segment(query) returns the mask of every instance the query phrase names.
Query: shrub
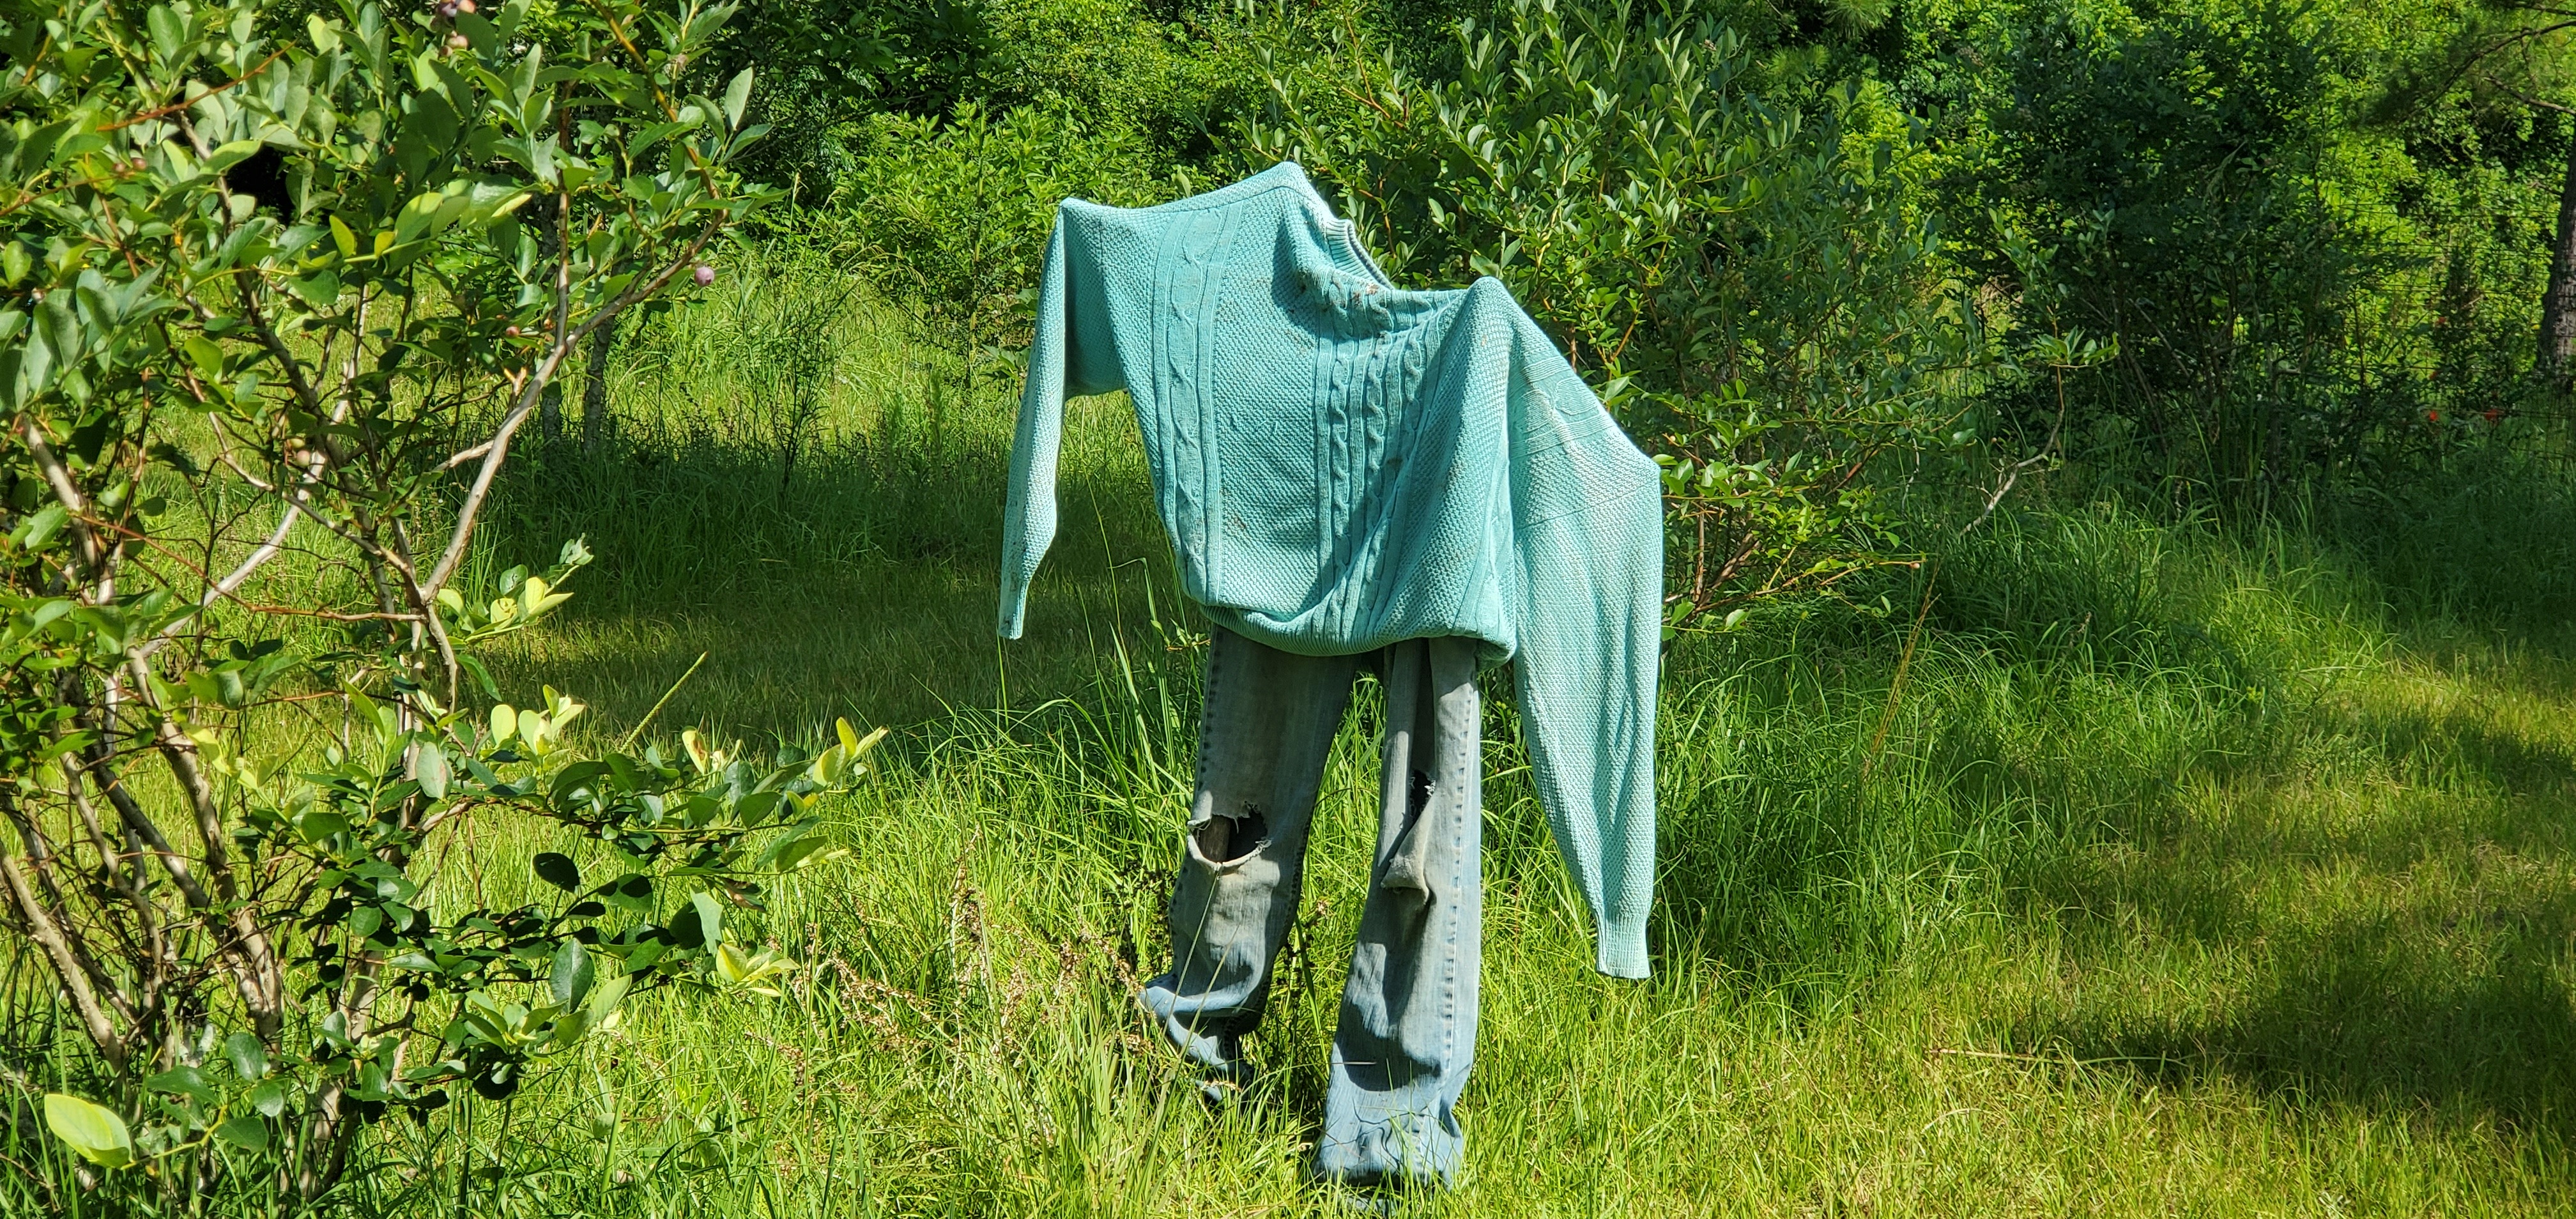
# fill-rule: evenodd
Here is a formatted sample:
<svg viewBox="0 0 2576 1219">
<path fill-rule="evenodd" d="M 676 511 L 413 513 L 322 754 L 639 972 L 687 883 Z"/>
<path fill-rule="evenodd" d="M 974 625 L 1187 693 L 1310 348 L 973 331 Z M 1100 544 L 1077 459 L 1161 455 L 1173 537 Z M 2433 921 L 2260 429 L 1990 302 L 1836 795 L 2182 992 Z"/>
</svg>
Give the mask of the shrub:
<svg viewBox="0 0 2576 1219">
<path fill-rule="evenodd" d="M 950 352 L 960 371 L 962 397 L 977 372 L 1007 370 L 1006 348 L 1024 345 L 1039 266 L 1059 202 L 1071 196 L 1119 206 L 1153 201 L 1161 183 L 1135 169 L 1150 162 L 1119 127 L 1094 127 L 1065 112 L 1030 105 L 995 114 L 970 101 L 947 120 L 881 115 L 875 119 L 847 193 L 845 219 L 880 290 L 914 313 L 925 338 Z"/>
<path fill-rule="evenodd" d="M 1262 156 L 1297 158 L 1333 186 L 1392 271 L 1436 278 L 1495 275 L 1545 324 L 1634 435 L 1665 465 L 1679 561 L 1677 608 L 1685 616 L 1788 590 L 1826 588 L 1897 553 L 1890 487 L 1917 456 L 1967 441 L 1954 428 L 1965 392 L 1998 365 L 1995 341 L 1941 259 L 1938 233 L 1914 199 L 1919 152 L 1909 130 L 1860 86 L 1758 89 L 1763 71 L 1740 38 L 1696 0 L 1649 6 L 1516 0 L 1490 31 L 1462 21 L 1457 78 L 1442 84 L 1418 81 L 1329 28 L 1305 35 L 1335 48 L 1328 71 L 1284 37 L 1267 54 L 1276 106 L 1250 133 Z"/>
<path fill-rule="evenodd" d="M 752 74 L 703 97 L 686 73 L 731 9 L 607 0 L 531 20 L 530 0 L 399 17 L 360 2 L 271 40 L 261 0 L 152 5 L 134 24 L 105 7 L 7 11 L 0 38 L 14 66 L 0 86 L 0 480 L 10 518 L 0 569 L 0 912 L 39 953 L 90 1051 L 88 1097 L 48 1098 L 50 1124 L 110 1196 L 157 1208 L 235 1188 L 311 1201 L 328 1194 L 362 1125 L 394 1111 L 428 1116 L 461 1085 L 495 1098 L 609 1017 L 629 989 L 678 983 L 756 990 L 786 966 L 724 939 L 724 911 L 757 895 L 751 876 L 821 850 L 806 805 L 855 771 L 863 739 L 753 765 L 690 741 L 686 756 L 580 751 L 563 734 L 582 705 L 550 690 L 531 707 L 502 704 L 474 651 L 553 610 L 587 553 L 577 541 L 543 574 L 467 563 L 488 489 L 547 386 L 584 337 L 694 274 L 706 245 L 770 199 L 734 177 Z M 534 876 L 558 892 L 518 907 L 462 910 L 431 873 L 460 827 L 504 812 L 539 819 L 593 861 L 538 854 Z"/>
<path fill-rule="evenodd" d="M 2135 478 L 2173 502 L 2262 508 L 2283 489 L 2320 476 L 2407 478 L 2514 403 L 2524 385 L 2568 144 L 2564 116 L 2490 104 L 2442 58 L 2494 5 L 2243 4 L 2208 0 L 1943 0 L 1906 8 L 1890 83 L 1934 128 L 1939 168 L 1932 196 L 1960 244 L 1954 254 L 2000 298 L 2045 297 L 2065 323 L 2120 340 L 2113 372 L 2078 385 L 2066 431 L 2078 458 L 2115 482 Z M 2061 407 L 2052 385 L 2036 379 L 1992 397 L 2000 427 L 2047 431 Z M 2017 240 L 2057 251 L 2043 267 L 2018 266 L 2010 249 Z M 2400 105 L 2387 98 L 2391 73 L 2409 82 Z"/>
</svg>

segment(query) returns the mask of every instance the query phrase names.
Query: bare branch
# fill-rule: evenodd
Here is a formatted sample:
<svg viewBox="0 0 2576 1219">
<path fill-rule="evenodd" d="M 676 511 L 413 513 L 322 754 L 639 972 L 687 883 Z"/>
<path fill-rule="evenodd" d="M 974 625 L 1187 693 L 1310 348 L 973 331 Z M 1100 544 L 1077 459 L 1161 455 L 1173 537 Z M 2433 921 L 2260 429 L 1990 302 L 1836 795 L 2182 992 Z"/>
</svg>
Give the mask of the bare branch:
<svg viewBox="0 0 2576 1219">
<path fill-rule="evenodd" d="M 2524 104 L 2540 109 L 2562 114 L 2576 114 L 2576 108 L 2554 102 L 2518 90 L 2508 89 L 2504 91 Z"/>
<path fill-rule="evenodd" d="M 594 329 L 611 320 L 625 308 L 661 289 L 681 268 L 690 264 L 719 230 L 722 218 L 711 219 L 680 255 L 650 280 L 634 284 L 576 328 L 557 327 L 557 339 L 543 360 L 521 386 L 519 399 L 488 443 L 478 473 L 459 512 L 449 544 L 420 589 L 432 597 L 444 587 L 463 558 L 495 474 L 506 455 L 512 437 L 538 403 L 544 387 L 571 349 Z"/>
<path fill-rule="evenodd" d="M 301 505 L 290 502 L 280 517 L 278 525 L 269 538 L 229 574 L 210 583 L 198 602 L 198 610 L 202 611 L 219 599 L 232 596 L 250 576 L 280 552 L 301 512 Z M 193 613 L 167 623 L 155 637 L 138 648 L 138 655 L 148 659 L 196 618 Z"/>
<path fill-rule="evenodd" d="M 121 1072 L 126 1061 L 126 1048 L 91 985 L 88 974 L 42 903 L 37 899 L 14 855 L 0 851 L 0 880 L 4 880 L 33 940 L 45 951 L 95 1047 Z"/>
<path fill-rule="evenodd" d="M 263 72 L 288 50 L 281 47 L 247 72 L 221 85 L 213 86 L 180 101 L 152 110 L 142 112 L 99 129 L 103 131 L 112 131 L 173 114 L 191 108 L 200 102 L 250 80 Z"/>
<path fill-rule="evenodd" d="M 214 790 L 198 763 L 197 746 L 168 714 L 156 715 L 154 743 L 186 796 L 198 823 L 204 867 L 215 896 L 227 910 L 227 919 L 248 958 L 236 976 L 255 1030 L 264 1040 L 274 1037 L 282 1022 L 283 986 L 273 953 L 251 910 L 242 900 Z M 129 654 L 126 665 L 134 681 L 136 700 L 150 704 L 152 687 L 146 662 Z"/>
<path fill-rule="evenodd" d="M 142 955 L 149 968 L 138 970 L 141 1012 L 147 1016 L 159 1012 L 160 992 L 170 960 L 159 911 L 152 899 L 144 876 L 111 841 L 85 788 L 81 774 L 82 767 L 67 755 L 61 762 L 67 792 L 79 819 L 101 857 L 104 873 L 134 913 L 143 936 Z"/>
<path fill-rule="evenodd" d="M 109 749 L 104 742 L 94 742 L 87 748 L 84 769 L 93 785 L 105 796 L 129 831 L 145 844 L 150 854 L 160 860 L 185 901 L 194 909 L 203 910 L 212 907 L 213 901 L 198 882 L 185 857 L 176 850 L 111 769 Z M 83 722 L 95 723 L 95 713 L 85 708 L 82 714 Z"/>
<path fill-rule="evenodd" d="M 266 615 L 297 616 L 344 622 L 379 621 L 419 622 L 425 615 L 411 612 L 369 612 L 351 613 L 301 608 L 292 606 L 242 602 L 239 607 L 247 612 Z"/>
<path fill-rule="evenodd" d="M 249 267 L 236 272 L 236 286 L 244 315 L 250 320 L 262 346 L 279 364 L 298 400 L 317 417 L 325 414 L 319 397 L 306 375 L 302 364 L 276 333 L 263 313 L 257 307 L 258 291 L 255 287 L 258 273 Z"/>
<path fill-rule="evenodd" d="M 27 443 L 48 485 L 61 505 L 72 517 L 71 524 L 81 544 L 85 562 L 94 568 L 104 562 L 104 549 L 87 522 L 88 506 L 86 499 L 46 440 L 41 423 L 31 414 L 24 418 L 23 431 Z"/>
</svg>

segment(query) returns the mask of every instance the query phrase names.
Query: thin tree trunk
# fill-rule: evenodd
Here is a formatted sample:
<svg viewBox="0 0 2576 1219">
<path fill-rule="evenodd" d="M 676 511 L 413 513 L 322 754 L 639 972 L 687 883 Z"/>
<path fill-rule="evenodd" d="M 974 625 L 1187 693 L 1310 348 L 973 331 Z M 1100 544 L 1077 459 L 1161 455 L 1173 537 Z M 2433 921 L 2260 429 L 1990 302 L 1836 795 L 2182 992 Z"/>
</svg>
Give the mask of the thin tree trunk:
<svg viewBox="0 0 2576 1219">
<path fill-rule="evenodd" d="M 616 335 L 614 323 L 594 329 L 589 337 L 580 426 L 582 447 L 585 457 L 596 457 L 608 428 L 609 398 L 607 379 L 610 357 Z"/>
<path fill-rule="evenodd" d="M 2546 375 L 2551 385 L 2562 392 L 2568 387 L 2570 359 L 2576 357 L 2576 141 L 2571 141 L 2552 251 L 2548 282 L 2543 298 L 2537 367 Z"/>
</svg>

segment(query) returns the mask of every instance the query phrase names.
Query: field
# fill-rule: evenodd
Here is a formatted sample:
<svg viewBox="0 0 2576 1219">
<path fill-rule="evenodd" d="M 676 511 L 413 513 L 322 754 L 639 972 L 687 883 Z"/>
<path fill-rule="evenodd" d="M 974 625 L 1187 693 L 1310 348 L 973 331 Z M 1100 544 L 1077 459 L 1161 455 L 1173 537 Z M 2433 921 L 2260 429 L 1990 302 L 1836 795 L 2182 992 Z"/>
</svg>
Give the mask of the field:
<svg viewBox="0 0 2576 1219">
<path fill-rule="evenodd" d="M 1490 684 L 1485 1003 L 1461 1188 L 1399 1209 L 1455 1215 L 2440 1215 L 2557 1213 L 2576 1178 L 2567 1150 L 2576 1115 L 2576 629 L 2576 500 L 2557 473 L 2490 463 L 2404 497 L 2314 503 L 2265 526 L 2153 521 L 2057 485 L 2014 501 L 1977 531 L 1925 530 L 1926 556 L 1843 603 L 1766 608 L 1732 632 L 1676 642 L 1664 682 L 1661 881 L 1652 982 L 1604 980 L 1523 776 L 1504 680 Z M 1028 640 L 1000 645 L 990 629 L 1008 403 L 998 383 L 968 396 L 864 308 L 835 332 L 850 353 L 785 474 L 775 395 L 715 354 L 749 296 L 685 316 L 617 375 L 620 461 L 532 460 L 504 491 L 494 561 L 534 558 L 579 532 L 603 558 L 577 580 L 573 612 L 517 647 L 500 677 L 510 691 L 545 681 L 590 700 L 596 738 L 690 726 L 748 743 L 809 738 L 837 714 L 896 730 L 868 784 L 830 807 L 842 854 L 773 891 L 760 933 L 804 964 L 779 1000 L 641 997 L 581 1060 L 449 1125 L 388 1124 L 350 1187 L 359 1213 L 435 1215 L 1337 1214 L 1340 1201 L 1300 1180 L 1370 848 L 1374 732 L 1365 696 L 1329 774 L 1305 913 L 1258 1056 L 1266 1080 L 1235 1108 L 1209 1108 L 1127 999 L 1163 952 L 1160 909 L 1187 791 L 1201 629 L 1176 602 L 1123 400 L 1078 403 L 1068 444 L 1065 539 L 1042 573 Z M 437 901 L 504 901 L 532 886 L 526 859 L 565 843 L 527 826 L 481 824 L 456 836 Z"/>
</svg>

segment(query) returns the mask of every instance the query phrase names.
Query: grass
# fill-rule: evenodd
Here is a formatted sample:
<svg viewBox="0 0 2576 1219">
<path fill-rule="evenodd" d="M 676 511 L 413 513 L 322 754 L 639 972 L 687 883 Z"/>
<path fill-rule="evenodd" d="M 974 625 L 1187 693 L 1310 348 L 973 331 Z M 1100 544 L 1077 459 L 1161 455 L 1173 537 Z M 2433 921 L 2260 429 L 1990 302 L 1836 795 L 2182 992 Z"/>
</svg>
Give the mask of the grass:
<svg viewBox="0 0 2576 1219">
<path fill-rule="evenodd" d="M 1106 629 L 1149 621 L 1143 601 L 1168 583 L 1168 554 L 1149 502 L 1131 493 L 1146 478 L 1131 416 L 1120 402 L 1087 401 L 1068 414 L 1062 494 L 1067 523 L 1047 573 L 1055 594 L 1028 623 L 1030 642 L 1003 649 L 995 634 L 1002 487 L 1010 449 L 1010 407 L 991 396 L 961 406 L 943 402 L 954 381 L 898 335 L 897 320 L 859 304 L 814 341 L 843 349 L 830 406 L 799 430 L 793 469 L 776 388 L 746 376 L 726 331 L 763 325 L 748 305 L 720 303 L 703 316 L 681 315 L 616 382 L 623 432 L 612 460 L 591 460 L 569 443 L 543 450 L 514 471 L 486 551 L 504 562 L 544 560 L 568 537 L 586 536 L 601 557 L 560 626 L 506 659 L 523 673 L 577 675 L 608 718 L 652 705 L 703 651 L 709 664 L 672 698 L 666 723 L 809 733 L 844 714 L 864 723 L 918 723 L 963 707 L 1026 705 L 1086 687 Z"/>
<path fill-rule="evenodd" d="M 1775 605 L 1730 634 L 1677 643 L 1668 665 L 1661 756 L 1662 875 L 1652 982 L 1604 980 L 1528 786 L 1504 682 L 1491 687 L 1485 996 L 1461 1187 L 1408 1209 L 1432 1215 L 2540 1215 L 2563 1211 L 2576 1170 L 2576 629 L 2576 484 L 2543 470 L 2463 468 L 2404 498 L 2321 505 L 2263 530 L 2154 523 L 2064 491 L 1999 516 L 1872 591 L 1884 610 Z M 789 479 L 752 387 L 720 357 L 721 312 L 686 321 L 618 384 L 627 429 L 607 463 L 543 454 L 506 491 L 496 559 L 537 558 L 577 531 L 601 554 L 571 614 L 503 659 L 505 686 L 551 682 L 596 703 L 595 733 L 624 733 L 705 652 L 655 724 L 757 738 L 804 736 L 835 713 L 898 727 L 874 780 L 830 809 L 846 853 L 777 889 L 759 931 L 806 964 L 784 1000 L 641 997 L 578 1064 L 428 1128 L 388 1123 L 349 1199 L 357 1211 L 505 1215 L 1250 1215 L 1339 1213 L 1339 1201 L 1300 1182 L 1374 833 L 1374 731 L 1365 695 L 1327 774 L 1303 916 L 1257 1054 L 1266 1079 L 1240 1107 L 1209 1109 L 1127 998 L 1162 953 L 1161 904 L 1183 814 L 1202 637 L 1176 605 L 1123 406 L 1082 404 L 1067 441 L 1066 536 L 1040 577 L 1028 641 L 997 646 L 990 632 L 1007 403 L 946 403 L 882 318 L 858 309 L 832 333 L 858 349 Z M 564 844 L 530 825 L 491 825 L 460 841 L 442 901 L 503 901 L 530 888 L 526 857 Z"/>
</svg>

